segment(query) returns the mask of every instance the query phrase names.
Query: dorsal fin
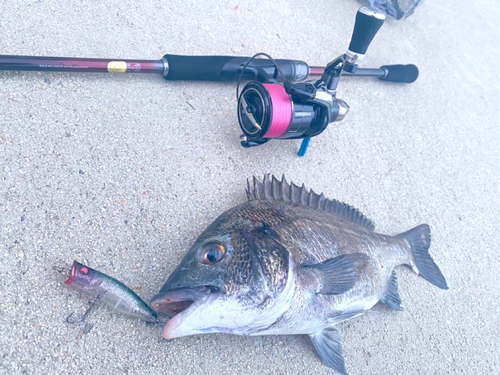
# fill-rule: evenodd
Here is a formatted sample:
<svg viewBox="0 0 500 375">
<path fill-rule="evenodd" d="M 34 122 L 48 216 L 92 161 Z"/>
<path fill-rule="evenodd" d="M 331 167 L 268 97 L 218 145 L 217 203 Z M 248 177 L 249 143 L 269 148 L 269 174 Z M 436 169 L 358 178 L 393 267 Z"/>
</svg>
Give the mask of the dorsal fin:
<svg viewBox="0 0 500 375">
<path fill-rule="evenodd" d="M 280 182 L 275 176 L 266 175 L 261 183 L 254 175 L 252 183 L 248 179 L 246 192 L 249 201 L 256 200 L 271 200 L 282 201 L 296 206 L 300 205 L 332 213 L 342 217 L 363 227 L 370 230 L 374 230 L 374 225 L 372 221 L 367 218 L 355 208 L 339 201 L 327 199 L 323 194 L 319 195 L 312 191 L 308 191 L 303 184 L 301 188 L 293 183 L 289 184 L 283 176 Z"/>
</svg>

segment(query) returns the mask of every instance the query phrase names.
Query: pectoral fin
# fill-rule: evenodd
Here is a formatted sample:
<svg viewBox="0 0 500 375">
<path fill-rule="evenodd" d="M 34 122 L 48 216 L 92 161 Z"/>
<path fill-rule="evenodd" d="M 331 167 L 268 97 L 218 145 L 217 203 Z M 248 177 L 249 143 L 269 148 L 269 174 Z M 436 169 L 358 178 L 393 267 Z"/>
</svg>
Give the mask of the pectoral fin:
<svg viewBox="0 0 500 375">
<path fill-rule="evenodd" d="M 393 271 L 388 284 L 388 289 L 384 296 L 379 300 L 388 306 L 396 310 L 401 311 L 404 309 L 401 306 L 401 299 L 398 292 L 398 283 L 395 270 Z"/>
<path fill-rule="evenodd" d="M 318 354 L 326 365 L 332 368 L 338 373 L 342 375 L 347 375 L 342 350 L 339 333 L 334 327 L 323 328 L 322 330 L 310 335 L 313 344 Z"/>
<path fill-rule="evenodd" d="M 316 270 L 319 274 L 320 279 L 319 286 L 317 293 L 324 294 L 331 294 L 336 295 L 344 293 L 352 288 L 360 278 L 361 272 L 366 264 L 367 256 L 362 253 L 356 253 L 352 254 L 345 254 L 325 261 L 321 263 L 304 267 Z"/>
</svg>

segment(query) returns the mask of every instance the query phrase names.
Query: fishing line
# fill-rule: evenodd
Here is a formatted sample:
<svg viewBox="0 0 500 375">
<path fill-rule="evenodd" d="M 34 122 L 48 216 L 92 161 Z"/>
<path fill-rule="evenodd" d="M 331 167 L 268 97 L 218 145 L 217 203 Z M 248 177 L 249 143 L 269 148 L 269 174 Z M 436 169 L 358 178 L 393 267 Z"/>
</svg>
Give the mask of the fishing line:
<svg viewBox="0 0 500 375">
<path fill-rule="evenodd" d="M 292 117 L 292 101 L 282 85 L 270 84 L 262 84 L 268 90 L 272 105 L 272 117 L 270 126 L 263 138 L 276 138 L 282 136 L 287 130 L 290 124 Z"/>
</svg>

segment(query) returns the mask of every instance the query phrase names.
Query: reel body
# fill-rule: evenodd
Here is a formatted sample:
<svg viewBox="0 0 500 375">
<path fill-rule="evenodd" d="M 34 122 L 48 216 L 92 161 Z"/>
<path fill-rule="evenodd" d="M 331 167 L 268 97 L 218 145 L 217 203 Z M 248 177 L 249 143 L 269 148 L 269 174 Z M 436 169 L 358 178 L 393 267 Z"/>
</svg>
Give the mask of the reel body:
<svg viewBox="0 0 500 375">
<path fill-rule="evenodd" d="M 328 108 L 322 103 L 290 95 L 286 90 L 284 86 L 278 83 L 262 83 L 255 81 L 247 84 L 243 89 L 238 101 L 238 118 L 241 129 L 249 141 L 263 139 L 297 139 L 319 135 L 328 125 L 327 114 Z"/>
<path fill-rule="evenodd" d="M 309 143 L 310 138 L 318 135 L 323 132 L 330 123 L 342 120 L 349 110 L 349 106 L 342 100 L 336 97 L 336 89 L 342 72 L 355 73 L 358 67 L 358 61 L 362 59 L 371 41 L 383 23 L 385 16 L 369 8 L 361 8 L 358 12 L 351 42 L 346 53 L 340 56 L 328 64 L 320 80 L 314 83 L 306 82 L 294 83 L 286 79 L 279 66 L 270 56 L 262 53 L 257 54 L 248 61 L 247 65 L 257 56 L 264 55 L 273 63 L 276 69 L 272 77 L 265 71 L 258 71 L 254 74 L 258 80 L 247 83 L 239 95 L 239 80 L 237 91 L 238 106 L 237 108 L 239 125 L 243 133 L 241 140 L 242 146 L 249 147 L 258 146 L 272 139 L 304 139 L 298 156 L 303 156 Z M 246 70 L 246 65 L 241 71 L 240 78 Z"/>
<path fill-rule="evenodd" d="M 272 139 L 309 139 L 322 133 L 330 123 L 342 120 L 350 108 L 343 100 L 336 98 L 335 90 L 329 90 L 323 80 L 319 80 L 315 84 L 309 83 L 292 83 L 286 80 L 282 85 L 273 79 L 268 83 L 262 83 L 258 81 L 253 81 L 246 84 L 238 98 L 238 119 L 240 127 L 243 132 L 241 144 L 245 147 L 250 147 L 262 144 Z M 301 157 L 306 149 L 302 148 Z"/>
</svg>

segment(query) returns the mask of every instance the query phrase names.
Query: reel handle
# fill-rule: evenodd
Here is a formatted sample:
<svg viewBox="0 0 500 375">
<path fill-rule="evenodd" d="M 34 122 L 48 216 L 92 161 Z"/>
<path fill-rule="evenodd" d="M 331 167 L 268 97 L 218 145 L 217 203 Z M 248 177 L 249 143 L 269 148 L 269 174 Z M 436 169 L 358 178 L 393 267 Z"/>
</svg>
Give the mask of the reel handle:
<svg viewBox="0 0 500 375">
<path fill-rule="evenodd" d="M 372 40 L 384 22 L 385 18 L 385 15 L 373 9 L 366 7 L 361 7 L 356 14 L 355 23 L 349 49 L 347 55 L 350 51 L 354 55 L 358 55 L 357 59 L 361 59 L 366 52 Z"/>
</svg>

